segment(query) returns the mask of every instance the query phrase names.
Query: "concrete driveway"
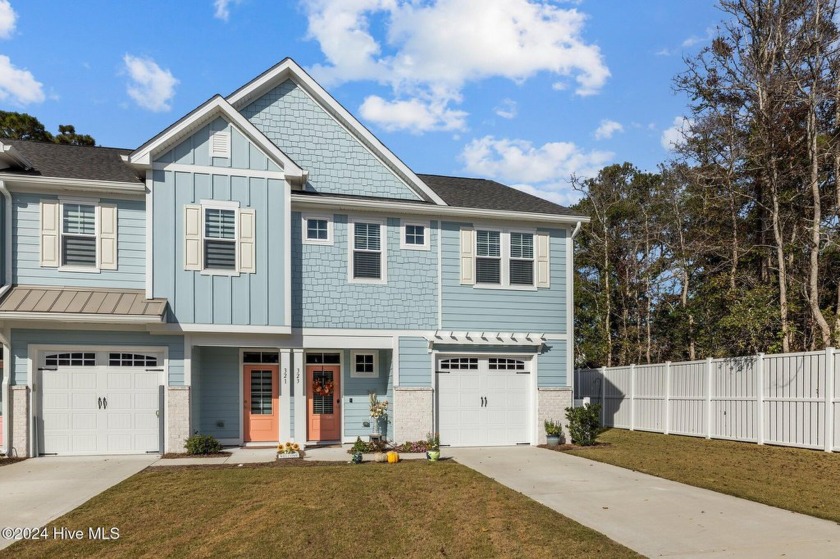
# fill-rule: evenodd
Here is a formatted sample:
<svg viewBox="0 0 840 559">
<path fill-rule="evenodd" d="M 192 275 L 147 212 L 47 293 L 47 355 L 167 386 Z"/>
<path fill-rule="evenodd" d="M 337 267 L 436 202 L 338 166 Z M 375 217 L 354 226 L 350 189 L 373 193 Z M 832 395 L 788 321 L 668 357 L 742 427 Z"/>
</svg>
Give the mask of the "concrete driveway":
<svg viewBox="0 0 840 559">
<path fill-rule="evenodd" d="M 649 557 L 764 558 L 774 557 L 833 558 L 840 556 L 840 525 L 830 522 L 666 480 L 578 457 L 533 447 L 447 448 L 443 454 L 454 457 L 457 461 Z"/>
<path fill-rule="evenodd" d="M 155 455 L 136 456 L 80 457 L 40 457 L 0 467 L 0 527 L 40 527 L 74 509 L 98 494 L 149 466 L 161 457 Z M 7 540 L 0 537 L 0 550 L 12 544 L 15 540 Z"/>
</svg>

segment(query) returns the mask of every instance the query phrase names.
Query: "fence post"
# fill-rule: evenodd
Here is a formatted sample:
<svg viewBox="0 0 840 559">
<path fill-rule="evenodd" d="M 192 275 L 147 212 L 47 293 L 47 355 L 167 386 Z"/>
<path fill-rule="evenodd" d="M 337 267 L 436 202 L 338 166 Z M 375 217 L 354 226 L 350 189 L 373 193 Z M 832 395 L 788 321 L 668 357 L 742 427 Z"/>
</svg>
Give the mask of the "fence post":
<svg viewBox="0 0 840 559">
<path fill-rule="evenodd" d="M 664 434 L 668 435 L 670 432 L 670 412 L 671 402 L 670 398 L 671 386 L 671 362 L 666 360 L 665 367 L 665 405 Z"/>
<path fill-rule="evenodd" d="M 710 357 L 706 359 L 707 364 L 706 371 L 707 380 L 706 401 L 706 418 L 707 422 L 706 429 L 706 438 L 711 440 L 712 430 L 712 407 L 711 403 L 712 399 L 713 371 L 713 365 L 712 358 Z"/>
<path fill-rule="evenodd" d="M 826 361 L 826 368 L 825 366 L 826 382 L 824 383 L 825 391 L 825 424 L 824 435 L 825 439 L 824 450 L 829 453 L 833 451 L 834 433 L 834 406 L 833 402 L 834 394 L 834 347 L 829 347 L 825 349 Z"/>
<path fill-rule="evenodd" d="M 635 407 L 636 409 L 635 394 L 636 391 L 635 386 L 635 381 L 636 377 L 635 370 L 635 364 L 630 364 L 630 383 L 631 381 L 630 390 L 630 431 L 633 431 L 635 428 Z"/>
<path fill-rule="evenodd" d="M 601 382 L 601 395 L 600 399 L 601 407 L 601 425 L 606 426 L 605 419 L 606 421 L 606 375 L 607 369 L 605 366 L 601 368 L 602 377 Z"/>
<path fill-rule="evenodd" d="M 758 445 L 763 445 L 765 441 L 764 410 L 764 353 L 758 353 L 756 356 L 756 361 L 754 369 L 756 377 L 755 389 L 756 391 L 756 425 L 757 439 L 756 441 Z"/>
</svg>

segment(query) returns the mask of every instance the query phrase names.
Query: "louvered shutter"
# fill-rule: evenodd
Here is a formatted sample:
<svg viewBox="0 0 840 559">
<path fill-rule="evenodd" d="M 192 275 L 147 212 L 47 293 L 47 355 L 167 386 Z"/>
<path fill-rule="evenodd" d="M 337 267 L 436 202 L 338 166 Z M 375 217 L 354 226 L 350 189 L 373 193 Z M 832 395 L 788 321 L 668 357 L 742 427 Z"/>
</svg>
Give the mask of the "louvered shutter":
<svg viewBox="0 0 840 559">
<path fill-rule="evenodd" d="M 475 285 L 475 230 L 471 228 L 462 228 L 460 232 L 460 266 L 461 270 L 460 279 L 460 283 L 466 285 Z"/>
<path fill-rule="evenodd" d="M 40 265 L 43 267 L 59 267 L 59 218 L 60 204 L 56 201 L 42 201 L 40 211 L 41 230 L 40 233 Z"/>
<path fill-rule="evenodd" d="M 254 209 L 241 209 L 239 212 L 239 246 L 238 248 L 239 260 L 238 272 L 242 273 L 255 273 L 255 237 L 256 229 Z"/>
<path fill-rule="evenodd" d="M 536 285 L 539 288 L 550 288 L 550 268 L 549 264 L 550 242 L 550 238 L 548 233 L 537 233 L 535 236 L 537 252 L 536 253 L 537 280 Z"/>
<path fill-rule="evenodd" d="M 218 131 L 211 134 L 210 139 L 210 157 L 230 158 L 230 149 L 231 139 L 229 131 Z"/>
<path fill-rule="evenodd" d="M 201 205 L 184 205 L 184 269 L 200 271 L 202 262 L 201 224 L 202 220 L 201 209 Z"/>
<path fill-rule="evenodd" d="M 100 207 L 100 214 L 98 238 L 99 244 L 98 256 L 99 258 L 99 268 L 105 270 L 116 270 L 118 266 L 117 233 L 117 206 L 109 204 L 102 204 Z"/>
</svg>

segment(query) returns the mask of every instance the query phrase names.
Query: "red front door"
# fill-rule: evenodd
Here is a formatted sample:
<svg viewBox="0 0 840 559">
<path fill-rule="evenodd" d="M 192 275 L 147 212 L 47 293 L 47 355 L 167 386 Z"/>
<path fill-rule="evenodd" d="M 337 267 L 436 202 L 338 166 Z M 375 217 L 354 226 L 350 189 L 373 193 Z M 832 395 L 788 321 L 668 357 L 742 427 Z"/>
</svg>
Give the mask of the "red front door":
<svg viewBox="0 0 840 559">
<path fill-rule="evenodd" d="M 243 371 L 244 417 L 244 426 L 243 433 L 245 442 L 257 441 L 262 442 L 278 442 L 279 434 L 279 385 L 278 380 L 280 368 L 276 365 L 245 365 Z"/>
<path fill-rule="evenodd" d="M 308 424 L 308 440 L 315 441 L 339 440 L 341 431 L 340 396 L 340 365 L 335 365 L 318 364 L 306 366 L 307 378 Z"/>
</svg>

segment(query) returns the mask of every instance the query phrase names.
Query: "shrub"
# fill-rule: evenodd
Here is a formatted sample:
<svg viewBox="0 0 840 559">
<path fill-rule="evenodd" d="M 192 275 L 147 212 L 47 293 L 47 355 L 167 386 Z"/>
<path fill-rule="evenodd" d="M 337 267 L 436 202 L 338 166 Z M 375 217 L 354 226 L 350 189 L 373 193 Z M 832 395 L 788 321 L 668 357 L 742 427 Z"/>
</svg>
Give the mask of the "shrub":
<svg viewBox="0 0 840 559">
<path fill-rule="evenodd" d="M 547 418 L 544 423 L 545 430 L 546 436 L 555 436 L 562 437 L 563 434 L 562 425 L 559 421 L 552 420 Z"/>
<path fill-rule="evenodd" d="M 216 438 L 210 435 L 201 435 L 196 433 L 188 438 L 186 441 L 185 447 L 188 455 L 202 455 L 215 454 L 222 451 L 222 446 Z"/>
<path fill-rule="evenodd" d="M 594 444 L 596 438 L 600 431 L 600 416 L 601 404 L 587 404 L 582 407 L 574 408 L 566 408 L 566 416 L 569 426 L 570 437 L 574 443 L 584 446 L 588 446 Z"/>
</svg>

